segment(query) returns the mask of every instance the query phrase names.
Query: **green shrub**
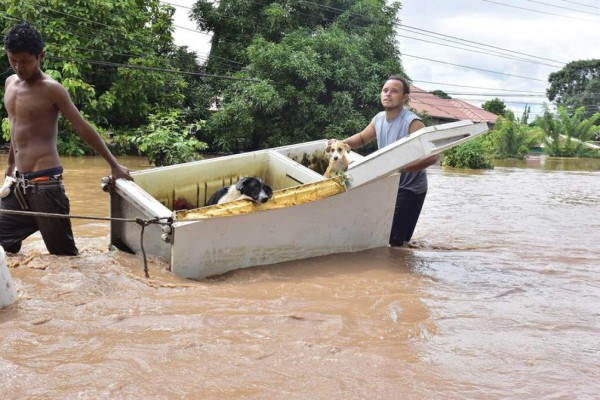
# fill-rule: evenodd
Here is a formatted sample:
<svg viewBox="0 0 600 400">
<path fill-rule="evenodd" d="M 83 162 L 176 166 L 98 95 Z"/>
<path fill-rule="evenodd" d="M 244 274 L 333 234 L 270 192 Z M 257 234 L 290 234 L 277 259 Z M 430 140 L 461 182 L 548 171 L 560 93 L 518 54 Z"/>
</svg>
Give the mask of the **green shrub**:
<svg viewBox="0 0 600 400">
<path fill-rule="evenodd" d="M 129 136 L 130 143 L 135 146 L 142 155 L 146 156 L 151 164 L 157 166 L 166 166 L 196 160 L 201 158 L 198 152 L 207 148 L 207 144 L 199 141 L 191 134 L 196 131 L 202 123 L 184 125 L 183 116 L 177 111 L 171 111 L 166 113 L 153 114 L 148 117 L 150 121 L 148 125 L 135 131 L 135 136 Z"/>
<path fill-rule="evenodd" d="M 484 137 L 479 137 L 470 141 L 454 147 L 444 152 L 442 165 L 456 168 L 473 169 L 493 169 L 494 167 L 484 145 Z"/>
</svg>

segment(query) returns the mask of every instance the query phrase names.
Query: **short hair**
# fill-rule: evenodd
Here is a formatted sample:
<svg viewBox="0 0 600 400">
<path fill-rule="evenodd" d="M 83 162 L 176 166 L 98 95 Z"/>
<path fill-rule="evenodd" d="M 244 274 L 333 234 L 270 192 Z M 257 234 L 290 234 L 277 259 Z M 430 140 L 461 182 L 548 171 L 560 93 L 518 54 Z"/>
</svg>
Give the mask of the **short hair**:
<svg viewBox="0 0 600 400">
<path fill-rule="evenodd" d="M 32 25 L 28 23 L 24 23 L 12 26 L 4 37 L 4 46 L 7 51 L 13 53 L 28 53 L 38 57 L 42 52 L 44 48 L 44 41 L 39 31 Z"/>
<path fill-rule="evenodd" d="M 388 80 L 396 80 L 402 82 L 403 86 L 403 93 L 405 94 L 409 94 L 410 92 L 410 88 L 406 80 L 403 78 L 399 76 L 395 75 L 392 75 L 388 77 Z"/>
</svg>

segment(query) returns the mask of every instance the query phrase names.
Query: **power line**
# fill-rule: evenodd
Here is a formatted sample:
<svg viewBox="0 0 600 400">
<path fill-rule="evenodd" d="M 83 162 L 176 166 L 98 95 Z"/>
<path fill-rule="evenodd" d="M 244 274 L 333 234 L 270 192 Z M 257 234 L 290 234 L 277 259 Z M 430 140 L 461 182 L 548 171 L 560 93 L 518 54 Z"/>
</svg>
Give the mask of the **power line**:
<svg viewBox="0 0 600 400">
<path fill-rule="evenodd" d="M 528 8 L 510 5 L 503 3 L 498 2 L 489 0 L 482 0 L 482 1 L 508 7 L 524 10 L 533 12 L 538 13 L 566 18 L 571 19 L 583 21 L 596 23 L 600 23 L 600 21 L 596 21 L 582 18 L 575 17 L 563 15 L 551 13 L 543 11 L 530 9 Z"/>
<path fill-rule="evenodd" d="M 593 15 L 600 15 L 600 14 L 596 13 L 594 13 L 578 10 L 566 7 L 563 7 L 535 0 L 525 0 L 530 2 L 539 4 L 550 7 L 553 7 L 570 11 L 573 11 L 586 14 Z"/>
<path fill-rule="evenodd" d="M 412 79 L 411 82 L 417 82 L 433 84 L 445 86 L 463 87 L 465 88 L 478 89 L 491 90 L 506 91 L 513 92 L 516 90 L 510 89 L 504 89 L 496 88 L 482 87 L 454 84 L 444 83 Z M 519 92 L 528 93 L 540 94 L 544 94 L 546 92 L 541 92 L 529 91 L 519 90 Z"/>
<path fill-rule="evenodd" d="M 497 93 L 480 93 L 458 92 L 443 92 L 449 95 L 460 95 L 464 96 L 473 95 L 491 97 L 524 97 L 541 98 L 545 98 L 545 95 L 538 95 L 518 93 L 507 94 Z M 410 93 L 420 93 L 433 94 L 429 91 L 421 90 L 414 90 Z"/>
<path fill-rule="evenodd" d="M 510 74 L 474 67 L 451 63 L 443 61 L 436 60 L 424 57 L 403 53 L 403 56 L 411 57 L 444 64 L 449 65 L 470 69 L 496 74 L 524 79 L 543 82 L 547 82 L 545 80 L 534 78 L 526 77 Z"/>
<path fill-rule="evenodd" d="M 435 62 L 443 63 L 460 67 L 465 68 L 481 70 L 481 71 L 499 74 L 516 77 L 524 79 L 537 80 L 537 81 L 546 82 L 545 80 L 541 80 L 533 78 L 518 76 L 495 71 L 491 71 L 478 68 L 455 64 L 444 62 L 442 61 L 429 59 L 422 57 L 405 54 L 406 56 L 420 58 Z M 243 66 L 243 64 L 236 61 L 224 59 L 229 62 L 233 62 L 238 64 Z M 205 33 L 187 28 L 184 28 L 201 34 L 205 34 Z M 309 2 L 301 1 L 302 2 L 316 5 L 318 8 L 319 4 Z M 190 74 L 196 74 L 204 76 L 209 76 L 208 74 L 192 73 Z M 438 33 L 434 34 L 442 36 L 448 36 Z M 408 28 L 420 30 L 419 28 L 408 27 Z M 504 51 L 511 51 L 509 50 L 501 49 Z M 101 60 L 96 62 L 101 64 Z M 70 14 L 63 13 L 62 14 L 68 15 Z M 181 73 L 185 73 L 184 71 L 180 71 Z M 218 77 L 218 75 L 214 75 L 214 77 Z M 174 4 L 172 3 L 165 2 L 169 4 Z M 183 7 L 188 8 L 190 7 L 180 6 Z M 327 8 L 332 9 L 331 6 Z M 95 50 L 89 49 L 87 49 L 93 51 Z M 430 32 L 429 30 L 425 32 Z M 458 40 L 463 40 L 462 38 Z M 486 44 L 482 46 L 487 46 Z M 121 64 L 124 66 L 126 64 Z M 76 18 L 76 16 L 72 16 Z"/>
<path fill-rule="evenodd" d="M 481 54 L 489 55 L 502 58 L 510 59 L 523 62 L 527 62 L 540 65 L 548 66 L 554 68 L 562 68 L 554 65 L 542 62 L 516 57 L 505 55 L 501 53 L 495 54 L 492 52 L 475 50 L 441 43 L 412 37 L 398 34 L 396 36 L 405 38 L 434 44 L 446 47 L 454 48 Z"/>
<path fill-rule="evenodd" d="M 185 71 L 162 68 L 155 67 L 151 67 L 128 64 L 97 60 L 86 59 L 84 60 L 75 60 L 63 57 L 52 56 L 48 56 L 45 58 L 50 59 L 75 62 L 84 62 L 92 64 L 116 67 L 121 67 L 125 68 L 136 69 L 159 72 L 172 73 L 187 75 L 199 76 L 207 78 L 215 78 L 219 79 L 240 81 L 253 82 L 261 82 L 261 80 L 248 78 L 236 78 L 236 77 L 208 74 L 197 72 Z"/>
<path fill-rule="evenodd" d="M 409 32 L 427 36 L 432 36 L 422 32 L 426 32 L 440 36 L 456 39 L 468 43 L 468 46 L 473 47 L 473 45 L 489 47 L 501 51 L 524 55 L 525 57 L 537 58 L 559 64 L 559 66 L 502 53 L 495 50 L 482 49 L 477 46 L 475 50 L 456 47 L 463 50 L 516 60 L 517 61 L 528 62 L 536 64 L 544 65 L 555 68 L 562 68 L 566 63 L 544 58 L 497 47 L 483 44 L 430 31 L 405 25 L 399 29 L 410 29 L 419 31 L 417 32 Z M 333 7 L 321 5 L 313 2 L 302 0 L 297 0 L 298 2 L 313 5 L 321 9 L 328 11 L 337 11 L 341 13 L 345 12 L 345 10 Z M 183 6 L 166 1 L 161 2 L 188 9 L 192 8 Z M 527 79 L 538 80 L 533 78 L 508 75 L 511 76 Z M 431 43 L 448 47 L 455 47 L 433 42 L 429 42 Z M 460 44 L 465 44 L 463 43 L 441 38 L 444 40 Z M 486 72 L 509 75 L 501 72 L 491 71 Z M 362 15 L 351 13 L 367 21 Z M 451 65 L 467 68 L 476 68 L 463 66 L 456 64 Z M 186 28 L 184 29 L 204 34 L 205 33 Z M 415 40 L 427 41 L 422 39 L 406 37 Z M 261 5 L 265 4 L 254 1 L 254 3 Z M 431 60 L 435 62 L 446 63 L 441 61 Z M 483 53 L 476 50 L 485 50 Z M 434 35 L 433 37 L 437 39 Z"/>
<path fill-rule="evenodd" d="M 561 0 L 568 3 L 576 4 L 581 6 L 588 7 L 596 9 L 600 8 L 596 5 L 597 6 L 592 6 L 590 5 L 577 2 L 566 0 Z"/>
<path fill-rule="evenodd" d="M 469 43 L 482 46 L 488 47 L 502 51 L 512 53 L 523 55 L 529 57 L 547 61 L 555 63 L 562 65 L 561 66 L 566 64 L 566 62 L 551 59 L 520 52 L 499 47 L 491 45 L 487 45 L 482 43 L 477 42 L 449 35 L 442 34 L 432 31 L 403 24 L 398 27 L 413 29 L 417 31 L 426 32 L 436 35 L 455 39 Z"/>
</svg>

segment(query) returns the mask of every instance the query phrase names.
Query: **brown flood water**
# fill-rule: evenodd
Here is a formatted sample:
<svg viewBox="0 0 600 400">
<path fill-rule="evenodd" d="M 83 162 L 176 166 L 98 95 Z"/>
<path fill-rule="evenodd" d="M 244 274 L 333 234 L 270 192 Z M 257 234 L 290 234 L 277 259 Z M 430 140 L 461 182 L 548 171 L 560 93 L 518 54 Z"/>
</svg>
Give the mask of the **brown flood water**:
<svg viewBox="0 0 600 400">
<path fill-rule="evenodd" d="M 6 257 L 20 297 L 15 304 L 0 311 L 0 393 L 2 399 L 502 399 L 596 399 L 600 392 L 600 160 L 556 160 L 535 158 L 521 163 L 510 163 L 482 172 L 430 168 L 430 190 L 415 235 L 416 247 L 398 250 L 382 248 L 356 253 L 334 255 L 241 270 L 211 279 L 193 282 L 173 277 L 158 260 L 150 259 L 150 280 L 144 279 L 142 257 L 108 250 L 108 224 L 102 221 L 74 220 L 76 239 L 82 254 L 77 257 L 49 256 L 38 234 L 27 240 L 20 254 Z M 64 160 L 66 184 L 74 215 L 107 216 L 107 195 L 100 190 L 100 178 L 110 172 L 98 158 Z M 145 167 L 139 158 L 121 159 L 133 170 Z M 0 154 L 0 166 L 7 160 Z"/>
</svg>

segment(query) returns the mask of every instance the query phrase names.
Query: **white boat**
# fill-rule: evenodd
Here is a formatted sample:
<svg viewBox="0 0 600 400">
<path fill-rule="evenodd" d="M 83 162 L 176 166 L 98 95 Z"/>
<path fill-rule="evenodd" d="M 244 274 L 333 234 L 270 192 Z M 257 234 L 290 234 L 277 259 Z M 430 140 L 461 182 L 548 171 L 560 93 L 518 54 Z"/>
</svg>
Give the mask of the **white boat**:
<svg viewBox="0 0 600 400">
<path fill-rule="evenodd" d="M 387 245 L 400 175 L 398 170 L 416 161 L 441 152 L 486 132 L 488 128 L 485 123 L 474 124 L 468 120 L 424 128 L 401 140 L 364 157 L 354 152 L 349 153 L 350 165 L 343 178 L 326 179 L 318 167 L 323 161 L 327 140 L 322 140 L 134 172 L 134 182 L 119 179 L 110 197 L 111 243 L 118 248 L 138 253 L 142 250 L 169 263 L 171 271 L 177 276 L 196 279 L 224 273 L 235 269 L 343 252 L 354 252 Z M 204 206 L 214 191 L 237 182 L 242 176 L 259 176 L 273 188 L 273 198 L 263 205 L 242 200 L 220 205 Z M 141 240 L 141 225 L 127 221 L 138 218 L 146 221 L 155 218 L 171 222 L 167 225 L 151 224 L 144 227 L 143 244 Z M 176 199 L 185 199 L 191 209 L 183 211 L 172 211 Z"/>
</svg>

